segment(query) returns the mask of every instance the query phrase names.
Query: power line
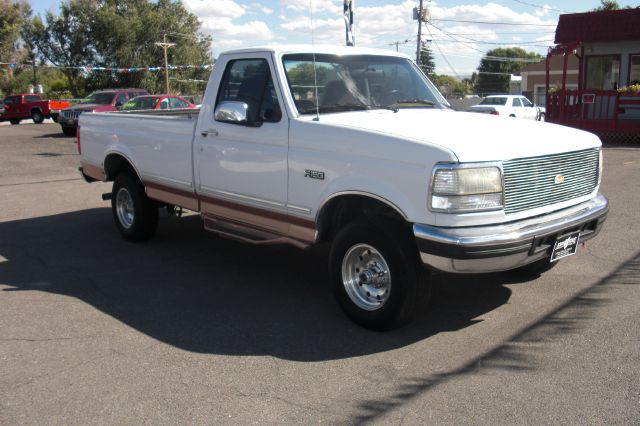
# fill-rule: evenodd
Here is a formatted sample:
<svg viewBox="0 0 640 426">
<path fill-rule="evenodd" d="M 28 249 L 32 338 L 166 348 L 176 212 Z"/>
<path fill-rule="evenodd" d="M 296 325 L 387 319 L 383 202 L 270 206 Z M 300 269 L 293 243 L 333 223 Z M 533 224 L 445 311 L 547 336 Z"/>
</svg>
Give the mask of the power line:
<svg viewBox="0 0 640 426">
<path fill-rule="evenodd" d="M 498 25 L 521 26 L 530 26 L 551 27 L 556 27 L 556 24 L 544 24 L 522 23 L 515 23 L 499 22 L 479 21 L 463 20 L 441 19 L 432 18 L 431 21 L 453 22 L 464 23 L 484 24 L 493 25 Z"/>
<path fill-rule="evenodd" d="M 548 6 L 543 6 L 532 3 L 527 2 L 520 0 L 512 0 L 515 2 L 532 7 L 541 9 L 546 10 L 550 10 L 565 13 L 574 13 L 576 12 L 567 11 L 555 8 Z"/>
<path fill-rule="evenodd" d="M 434 41 L 434 44 L 449 67 L 454 74 L 460 79 L 462 79 L 461 78 L 457 72 L 453 67 L 444 54 L 440 48 L 437 42 Z M 429 27 L 429 24 L 426 25 L 427 30 L 432 38 L 433 38 L 431 31 Z"/>
<path fill-rule="evenodd" d="M 549 47 L 549 45 L 537 44 L 541 42 L 548 41 L 550 42 L 554 40 L 539 40 L 541 41 L 527 42 L 514 41 L 510 42 L 495 42 L 473 41 L 478 44 L 501 45 L 510 46 L 519 45 L 525 45 L 529 47 Z M 434 40 L 440 42 L 453 43 L 460 43 L 459 41 L 455 40 L 436 39 Z"/>
</svg>

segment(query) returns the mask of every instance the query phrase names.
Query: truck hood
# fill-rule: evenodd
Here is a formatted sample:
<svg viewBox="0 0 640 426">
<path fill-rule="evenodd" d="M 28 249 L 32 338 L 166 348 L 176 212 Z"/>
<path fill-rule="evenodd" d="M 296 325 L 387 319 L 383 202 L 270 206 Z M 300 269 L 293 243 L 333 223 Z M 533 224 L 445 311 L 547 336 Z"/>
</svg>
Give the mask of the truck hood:
<svg viewBox="0 0 640 426">
<path fill-rule="evenodd" d="M 567 152 L 597 147 L 601 145 L 599 138 L 593 134 L 564 126 L 529 120 L 499 117 L 492 115 L 436 109 L 401 109 L 396 113 L 386 110 L 374 110 L 320 115 L 320 121 L 324 123 L 378 133 L 387 134 L 423 144 L 437 145 L 453 152 L 460 162 L 495 161 Z"/>
</svg>

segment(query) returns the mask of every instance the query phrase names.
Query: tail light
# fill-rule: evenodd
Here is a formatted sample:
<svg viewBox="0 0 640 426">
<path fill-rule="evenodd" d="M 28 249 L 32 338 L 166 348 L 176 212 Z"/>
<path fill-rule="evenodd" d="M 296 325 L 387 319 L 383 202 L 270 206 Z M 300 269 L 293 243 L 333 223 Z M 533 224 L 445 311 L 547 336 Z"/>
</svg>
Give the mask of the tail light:
<svg viewBox="0 0 640 426">
<path fill-rule="evenodd" d="M 499 111 L 495 110 L 493 111 L 491 111 L 490 114 L 493 115 L 499 115 Z"/>
<path fill-rule="evenodd" d="M 77 145 L 77 149 L 79 156 L 81 153 L 81 146 L 80 127 L 78 126 L 76 130 Z"/>
</svg>

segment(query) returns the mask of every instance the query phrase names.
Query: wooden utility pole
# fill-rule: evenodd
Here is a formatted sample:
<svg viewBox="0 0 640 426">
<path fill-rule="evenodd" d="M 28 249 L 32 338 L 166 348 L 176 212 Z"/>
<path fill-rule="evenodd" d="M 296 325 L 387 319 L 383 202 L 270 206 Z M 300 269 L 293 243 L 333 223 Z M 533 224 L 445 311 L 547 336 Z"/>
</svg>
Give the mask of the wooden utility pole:
<svg viewBox="0 0 640 426">
<path fill-rule="evenodd" d="M 165 72 L 166 94 L 170 94 L 169 84 L 168 67 L 168 62 L 167 49 L 170 47 L 175 46 L 175 43 L 167 43 L 166 38 L 166 34 L 167 33 L 163 34 L 163 42 L 156 42 L 155 45 L 162 47 L 164 51 L 164 62 Z"/>
<path fill-rule="evenodd" d="M 417 48 L 416 57 L 416 62 L 420 67 L 421 51 L 422 46 L 421 39 L 422 24 L 423 8 L 423 0 L 420 0 L 418 12 L 417 16 L 418 22 Z"/>
<path fill-rule="evenodd" d="M 399 50 L 399 44 L 405 44 L 409 42 L 409 39 L 406 39 L 402 41 L 397 41 L 389 43 L 390 46 L 394 46 L 395 44 L 396 50 L 397 53 Z"/>
</svg>

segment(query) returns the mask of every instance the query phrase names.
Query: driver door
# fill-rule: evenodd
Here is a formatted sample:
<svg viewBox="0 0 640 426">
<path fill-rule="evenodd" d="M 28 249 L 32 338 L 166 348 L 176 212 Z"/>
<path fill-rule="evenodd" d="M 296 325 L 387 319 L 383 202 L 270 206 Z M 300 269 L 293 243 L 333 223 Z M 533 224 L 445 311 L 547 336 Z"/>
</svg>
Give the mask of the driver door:
<svg viewBox="0 0 640 426">
<path fill-rule="evenodd" d="M 267 54 L 253 53 L 235 57 L 224 64 L 215 65 L 225 67 L 212 113 L 200 115 L 195 137 L 194 154 L 196 162 L 197 190 L 202 201 L 202 212 L 220 216 L 254 226 L 283 234 L 288 233 L 288 224 L 286 220 L 288 133 L 288 123 L 282 111 L 277 82 L 273 78 L 275 72 Z M 244 123 L 223 122 L 215 120 L 215 109 L 222 103 L 227 101 L 246 103 L 248 122 Z"/>
</svg>

